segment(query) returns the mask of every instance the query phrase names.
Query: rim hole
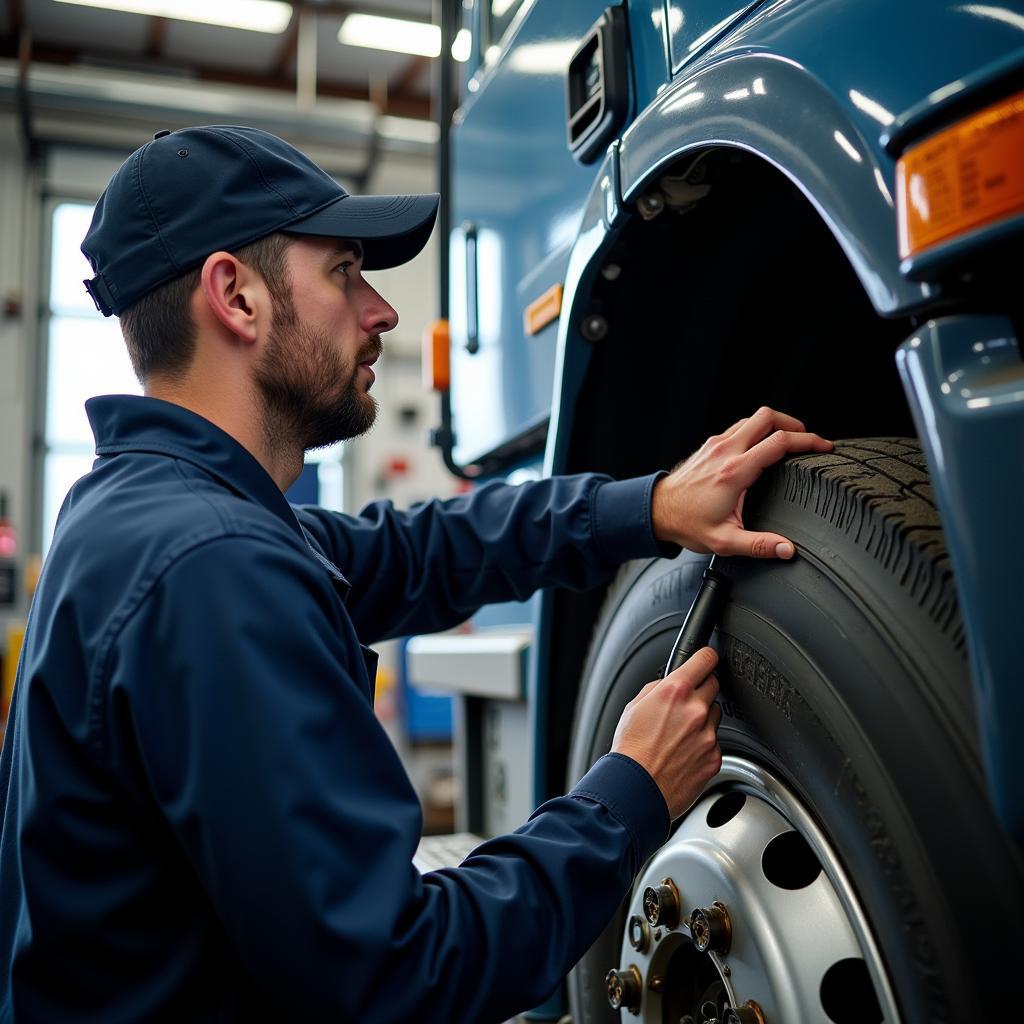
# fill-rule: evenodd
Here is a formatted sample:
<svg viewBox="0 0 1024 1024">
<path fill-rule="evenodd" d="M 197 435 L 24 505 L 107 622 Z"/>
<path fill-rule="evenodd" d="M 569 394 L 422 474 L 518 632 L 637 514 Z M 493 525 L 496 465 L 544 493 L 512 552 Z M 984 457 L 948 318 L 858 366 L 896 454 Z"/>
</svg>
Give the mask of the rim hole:
<svg viewBox="0 0 1024 1024">
<path fill-rule="evenodd" d="M 789 831 L 776 837 L 767 844 L 762 856 L 762 870 L 769 882 L 783 889 L 794 890 L 803 888 L 811 884 L 821 872 L 821 865 L 805 839 L 795 831 Z"/>
<path fill-rule="evenodd" d="M 746 795 L 738 791 L 733 791 L 720 797 L 712 804 L 707 813 L 706 820 L 709 827 L 718 828 L 730 821 L 742 808 L 746 800 Z"/>
<path fill-rule="evenodd" d="M 820 1000 L 828 1019 L 836 1024 L 881 1024 L 882 1015 L 865 962 L 858 958 L 847 958 L 834 963 L 823 977 L 820 988 Z"/>
</svg>

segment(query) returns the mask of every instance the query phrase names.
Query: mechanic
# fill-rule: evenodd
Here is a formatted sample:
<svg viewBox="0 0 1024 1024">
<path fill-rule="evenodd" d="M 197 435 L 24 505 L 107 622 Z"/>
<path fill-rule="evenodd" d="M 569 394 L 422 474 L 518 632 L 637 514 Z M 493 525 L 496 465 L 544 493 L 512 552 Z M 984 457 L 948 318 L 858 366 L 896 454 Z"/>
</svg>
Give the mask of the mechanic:
<svg viewBox="0 0 1024 1024">
<path fill-rule="evenodd" d="M 117 314 L 145 396 L 105 396 L 87 403 L 99 458 L 64 503 L 30 616 L 0 771 L 0 1021 L 293 1020 L 443 1022 L 499 1020 L 542 1001 L 608 922 L 638 870 L 720 766 L 714 651 L 706 647 L 667 679 L 647 685 L 623 713 L 612 747 L 568 795 L 545 803 L 516 833 L 484 842 L 460 867 L 420 875 L 412 864 L 422 821 L 416 794 L 373 710 L 374 655 L 359 642 L 445 629 L 489 602 L 522 600 L 541 586 L 595 587 L 627 559 L 691 550 L 791 558 L 788 539 L 743 530 L 741 497 L 760 472 L 787 453 L 831 449 L 791 417 L 764 408 L 711 441 L 673 472 L 625 482 L 587 474 L 512 486 L 496 483 L 403 513 L 381 501 L 352 516 L 288 504 L 283 493 L 301 471 L 305 451 L 358 435 L 374 422 L 373 364 L 399 317 L 362 274 L 411 260 L 431 234 L 438 196 L 354 197 L 291 145 L 254 128 L 206 127 L 159 133 L 121 166 L 102 194 L 83 247 L 96 276 L 86 285 L 104 314 Z"/>
</svg>

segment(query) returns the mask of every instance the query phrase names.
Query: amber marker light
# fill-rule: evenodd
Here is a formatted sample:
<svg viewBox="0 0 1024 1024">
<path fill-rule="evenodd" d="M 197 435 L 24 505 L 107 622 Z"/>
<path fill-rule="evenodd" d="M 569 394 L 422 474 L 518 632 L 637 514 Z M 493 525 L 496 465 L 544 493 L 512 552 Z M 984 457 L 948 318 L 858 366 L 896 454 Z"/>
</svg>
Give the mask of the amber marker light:
<svg viewBox="0 0 1024 1024">
<path fill-rule="evenodd" d="M 450 335 L 448 319 L 439 319 L 427 327 L 423 335 L 423 381 L 425 389 L 443 392 L 450 388 Z"/>
<path fill-rule="evenodd" d="M 897 209 L 900 258 L 906 259 L 943 242 L 1024 212 L 1024 91 L 989 106 L 909 148 L 896 165 Z"/>
<path fill-rule="evenodd" d="M 556 283 L 538 298 L 532 302 L 524 311 L 524 329 L 527 335 L 535 335 L 560 316 L 562 303 L 563 291 L 561 283 Z"/>
</svg>

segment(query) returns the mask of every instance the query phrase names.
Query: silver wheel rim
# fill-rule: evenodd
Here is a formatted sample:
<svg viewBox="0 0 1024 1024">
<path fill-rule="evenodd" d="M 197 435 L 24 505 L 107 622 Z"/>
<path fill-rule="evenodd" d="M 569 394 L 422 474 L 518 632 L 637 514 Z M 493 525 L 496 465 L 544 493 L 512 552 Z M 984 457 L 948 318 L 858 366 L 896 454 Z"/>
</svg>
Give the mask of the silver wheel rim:
<svg viewBox="0 0 1024 1024">
<path fill-rule="evenodd" d="M 883 1024 L 898 1024 L 900 1018 L 877 944 L 845 872 L 822 831 L 793 792 L 763 767 L 738 756 L 724 756 L 722 770 L 686 815 L 675 833 L 644 867 L 633 886 L 618 966 L 624 970 L 635 965 L 643 982 L 638 1006 L 621 1014 L 623 1021 L 662 1022 L 677 1001 L 683 973 L 717 978 L 713 986 L 728 1006 L 741 1007 L 753 1000 L 767 1024 L 805 1024 L 861 1019 L 857 1001 L 874 995 Z M 727 953 L 697 953 L 690 938 L 689 917 L 694 908 L 711 908 L 716 902 L 726 908 L 733 933 Z M 644 890 L 671 878 L 679 894 L 680 923 L 674 928 L 648 926 L 644 943 L 637 949 L 640 929 L 633 918 L 644 919 Z M 716 1019 L 699 1011 L 692 1018 L 695 1024 Z"/>
</svg>

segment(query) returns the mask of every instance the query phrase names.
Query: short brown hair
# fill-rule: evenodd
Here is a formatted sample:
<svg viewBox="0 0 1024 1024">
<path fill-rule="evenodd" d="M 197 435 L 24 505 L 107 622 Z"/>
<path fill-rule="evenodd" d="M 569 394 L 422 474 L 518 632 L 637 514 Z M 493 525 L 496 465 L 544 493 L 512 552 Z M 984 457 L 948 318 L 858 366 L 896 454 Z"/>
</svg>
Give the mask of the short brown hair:
<svg viewBox="0 0 1024 1024">
<path fill-rule="evenodd" d="M 121 313 L 121 329 L 136 376 L 143 385 L 152 374 L 179 375 L 186 371 L 194 356 L 196 336 L 196 326 L 190 311 L 191 296 L 200 283 L 201 271 L 199 267 L 159 286 Z M 287 303 L 290 289 L 287 271 L 287 251 L 291 237 L 277 231 L 233 251 L 235 257 L 262 276 L 275 304 Z"/>
</svg>

